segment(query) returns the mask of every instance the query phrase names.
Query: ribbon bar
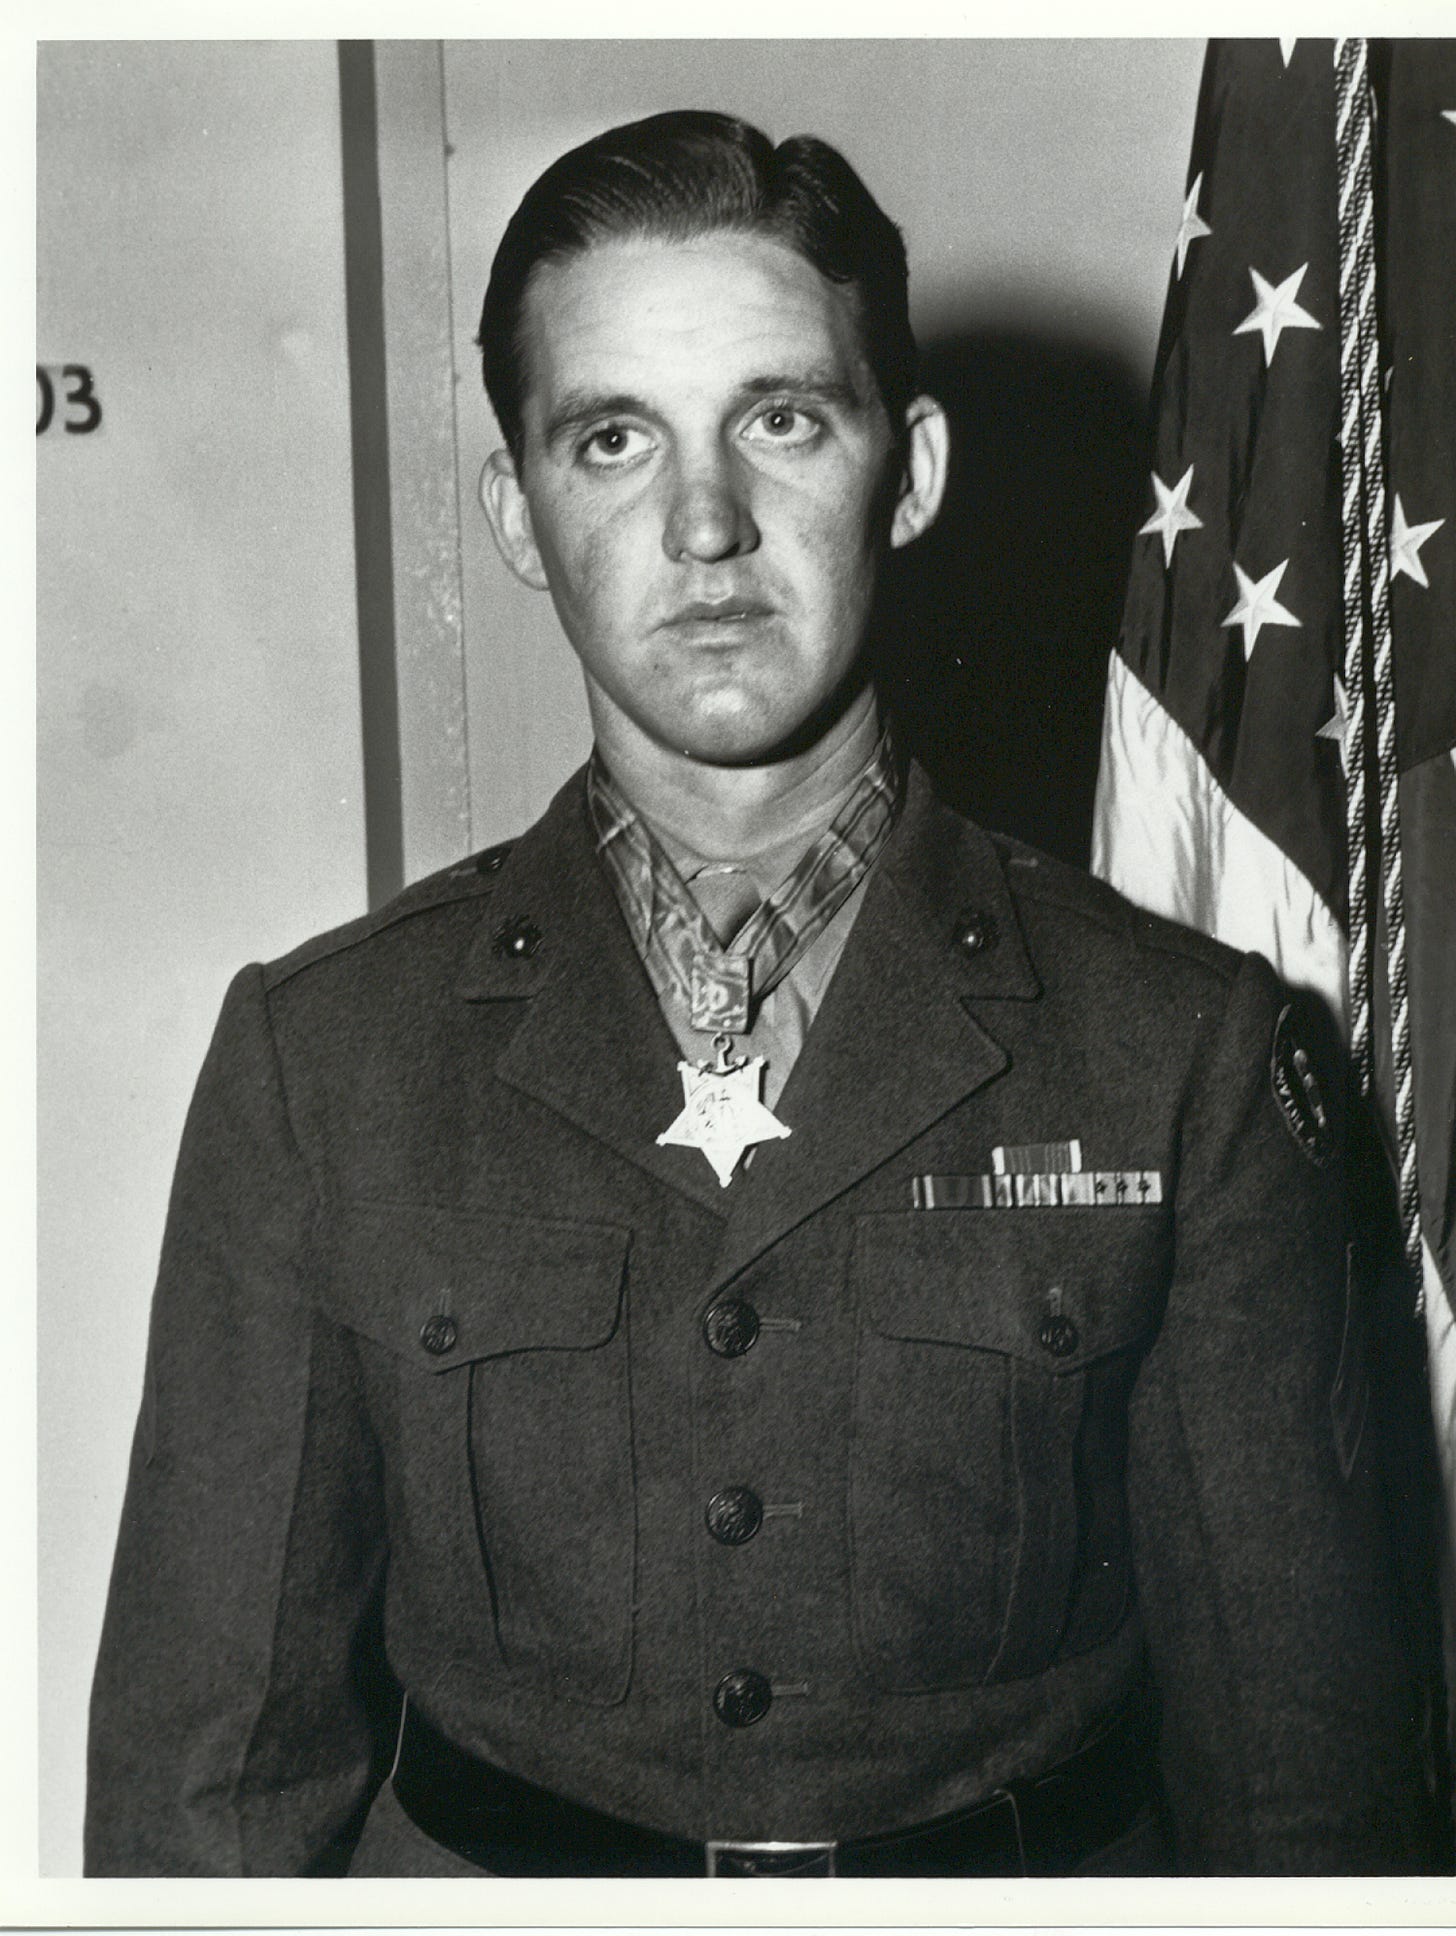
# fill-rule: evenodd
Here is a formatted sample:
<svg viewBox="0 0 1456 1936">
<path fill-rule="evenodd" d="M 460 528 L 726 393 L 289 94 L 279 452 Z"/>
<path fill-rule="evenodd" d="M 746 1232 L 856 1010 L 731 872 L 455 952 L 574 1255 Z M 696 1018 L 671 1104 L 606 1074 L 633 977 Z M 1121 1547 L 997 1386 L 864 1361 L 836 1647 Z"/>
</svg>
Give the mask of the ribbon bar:
<svg viewBox="0 0 1456 1936">
<path fill-rule="evenodd" d="M 976 1175 L 922 1175 L 912 1178 L 913 1207 L 919 1210 L 1082 1207 L 1117 1208 L 1150 1206 L 1163 1202 L 1162 1174 L 1159 1170 L 1054 1172 Z"/>
<path fill-rule="evenodd" d="M 1041 1143 L 1019 1146 L 998 1146 L 992 1150 L 992 1170 L 997 1174 L 1059 1174 L 1082 1171 L 1082 1152 L 1079 1138 L 1068 1141 Z"/>
</svg>

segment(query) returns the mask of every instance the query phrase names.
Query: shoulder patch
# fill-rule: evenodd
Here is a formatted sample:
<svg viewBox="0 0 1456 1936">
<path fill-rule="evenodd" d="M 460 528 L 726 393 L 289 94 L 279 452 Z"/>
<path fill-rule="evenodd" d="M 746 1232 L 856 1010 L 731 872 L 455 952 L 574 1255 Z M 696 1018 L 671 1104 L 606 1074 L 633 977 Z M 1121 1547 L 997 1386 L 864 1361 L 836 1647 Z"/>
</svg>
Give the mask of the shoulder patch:
<svg viewBox="0 0 1456 1936">
<path fill-rule="evenodd" d="M 1271 1086 L 1287 1130 L 1306 1156 L 1316 1167 L 1326 1167 L 1334 1155 L 1334 1140 L 1326 1107 L 1309 1055 L 1296 1037 L 1290 1004 L 1284 1004 L 1276 1025 L 1270 1059 Z"/>
</svg>

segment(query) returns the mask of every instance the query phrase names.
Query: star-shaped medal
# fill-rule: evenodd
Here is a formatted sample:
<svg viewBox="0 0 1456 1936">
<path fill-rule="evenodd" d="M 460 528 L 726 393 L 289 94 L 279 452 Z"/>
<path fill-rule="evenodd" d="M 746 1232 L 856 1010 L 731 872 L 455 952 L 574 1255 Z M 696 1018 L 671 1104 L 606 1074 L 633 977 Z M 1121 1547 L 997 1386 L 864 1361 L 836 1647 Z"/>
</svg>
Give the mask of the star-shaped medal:
<svg viewBox="0 0 1456 1936">
<path fill-rule="evenodd" d="M 760 1100 L 764 1058 L 730 1057 L 731 1036 L 721 1034 L 714 1039 L 715 1062 L 696 1065 L 682 1060 L 678 1064 L 684 1091 L 684 1107 L 672 1124 L 656 1138 L 658 1145 L 678 1145 L 701 1150 L 724 1188 L 728 1186 L 746 1149 L 759 1143 L 787 1137 L 791 1132 Z"/>
</svg>

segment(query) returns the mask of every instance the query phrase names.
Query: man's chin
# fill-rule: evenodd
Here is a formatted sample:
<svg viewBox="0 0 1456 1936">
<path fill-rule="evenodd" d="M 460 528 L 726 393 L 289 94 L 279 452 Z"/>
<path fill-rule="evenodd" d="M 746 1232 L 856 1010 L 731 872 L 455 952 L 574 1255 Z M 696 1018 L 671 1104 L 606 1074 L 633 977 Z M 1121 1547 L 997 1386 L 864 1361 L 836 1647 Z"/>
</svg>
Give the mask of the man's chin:
<svg viewBox="0 0 1456 1936">
<path fill-rule="evenodd" d="M 825 740 L 837 740 L 840 729 L 848 728 L 858 715 L 867 682 L 863 677 L 846 683 L 808 710 L 745 708 L 741 711 L 717 715 L 698 713 L 675 748 L 697 764 L 733 769 L 773 766 L 799 758 Z"/>
<path fill-rule="evenodd" d="M 695 723 L 675 742 L 669 741 L 675 751 L 698 765 L 728 769 L 742 769 L 774 765 L 791 758 L 804 749 L 806 721 L 788 723 L 741 720 L 716 720 Z M 809 744 L 822 733 L 822 726 L 807 735 Z"/>
<path fill-rule="evenodd" d="M 849 715 L 858 715 L 869 678 L 862 666 L 828 693 L 778 692 L 746 681 L 671 695 L 659 692 L 657 705 L 630 709 L 622 706 L 593 708 L 598 739 L 610 744 L 616 735 L 609 724 L 613 712 L 620 728 L 630 726 L 664 754 L 706 768 L 737 770 L 767 767 L 797 759 L 850 723 Z"/>
</svg>

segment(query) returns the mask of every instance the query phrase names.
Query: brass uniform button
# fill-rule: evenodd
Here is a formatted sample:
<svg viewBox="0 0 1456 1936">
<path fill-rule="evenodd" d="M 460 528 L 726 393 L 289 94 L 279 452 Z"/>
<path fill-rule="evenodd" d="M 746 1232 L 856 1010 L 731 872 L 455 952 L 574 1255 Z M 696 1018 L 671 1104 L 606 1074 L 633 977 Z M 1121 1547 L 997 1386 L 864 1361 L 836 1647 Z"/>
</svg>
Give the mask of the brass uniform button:
<svg viewBox="0 0 1456 1936">
<path fill-rule="evenodd" d="M 993 917 L 985 911 L 977 908 L 967 908 L 957 918 L 954 936 L 956 945 L 969 957 L 994 948 L 997 940 L 997 928 Z"/>
<path fill-rule="evenodd" d="M 718 1543 L 728 1546 L 742 1545 L 754 1537 L 763 1523 L 763 1506 L 757 1495 L 745 1487 L 729 1487 L 718 1492 L 709 1500 L 705 1512 L 705 1522 L 709 1533 Z"/>
<path fill-rule="evenodd" d="M 1078 1330 L 1073 1321 L 1064 1315 L 1051 1315 L 1044 1320 L 1039 1331 L 1039 1341 L 1043 1348 L 1055 1357 L 1066 1357 L 1072 1355 L 1078 1348 L 1080 1341 Z"/>
<path fill-rule="evenodd" d="M 423 1349 L 433 1356 L 443 1356 L 453 1350 L 458 1340 L 458 1329 L 454 1320 L 447 1315 L 437 1314 L 426 1319 L 420 1329 L 419 1338 Z"/>
<path fill-rule="evenodd" d="M 725 1675 L 714 1690 L 713 1705 L 718 1718 L 726 1725 L 733 1728 L 745 1728 L 759 1721 L 768 1712 L 772 1699 L 770 1683 L 763 1675 L 752 1670 L 738 1669 Z"/>
<path fill-rule="evenodd" d="M 496 932 L 493 944 L 494 952 L 499 956 L 516 959 L 524 959 L 533 956 L 539 948 L 542 937 L 540 929 L 529 919 L 522 917 L 502 925 Z"/>
<path fill-rule="evenodd" d="M 740 1357 L 752 1347 L 758 1337 L 760 1325 L 758 1313 L 746 1300 L 734 1298 L 712 1306 L 703 1319 L 703 1333 L 709 1348 L 717 1355 L 730 1358 Z"/>
</svg>

